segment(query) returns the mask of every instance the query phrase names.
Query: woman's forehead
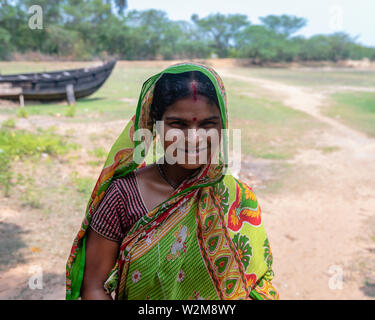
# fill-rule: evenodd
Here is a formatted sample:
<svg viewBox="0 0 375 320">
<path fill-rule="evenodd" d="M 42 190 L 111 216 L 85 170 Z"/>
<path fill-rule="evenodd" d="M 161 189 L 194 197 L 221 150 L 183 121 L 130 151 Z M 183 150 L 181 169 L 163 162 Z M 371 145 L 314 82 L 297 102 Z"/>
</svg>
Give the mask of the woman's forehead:
<svg viewBox="0 0 375 320">
<path fill-rule="evenodd" d="M 191 117 L 193 115 L 197 118 L 216 115 L 220 115 L 219 108 L 214 104 L 210 102 L 207 98 L 203 96 L 198 96 L 200 97 L 196 100 L 192 97 L 187 98 L 178 100 L 167 108 L 164 114 L 165 117 L 182 117 L 187 116 Z"/>
</svg>

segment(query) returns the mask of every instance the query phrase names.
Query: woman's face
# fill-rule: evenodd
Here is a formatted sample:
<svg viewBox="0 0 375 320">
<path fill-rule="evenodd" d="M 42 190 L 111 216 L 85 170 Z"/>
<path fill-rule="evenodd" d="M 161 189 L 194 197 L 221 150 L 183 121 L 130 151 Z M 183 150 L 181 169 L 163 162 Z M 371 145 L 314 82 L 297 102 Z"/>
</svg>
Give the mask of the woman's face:
<svg viewBox="0 0 375 320">
<path fill-rule="evenodd" d="M 164 127 L 164 131 L 162 139 L 164 143 L 164 149 L 166 154 L 167 164 L 172 156 L 179 165 L 186 169 L 194 170 L 209 162 L 210 155 L 220 146 L 222 123 L 219 108 L 215 104 L 211 104 L 205 96 L 198 95 L 194 97 L 189 97 L 178 100 L 167 108 L 162 117 Z"/>
</svg>

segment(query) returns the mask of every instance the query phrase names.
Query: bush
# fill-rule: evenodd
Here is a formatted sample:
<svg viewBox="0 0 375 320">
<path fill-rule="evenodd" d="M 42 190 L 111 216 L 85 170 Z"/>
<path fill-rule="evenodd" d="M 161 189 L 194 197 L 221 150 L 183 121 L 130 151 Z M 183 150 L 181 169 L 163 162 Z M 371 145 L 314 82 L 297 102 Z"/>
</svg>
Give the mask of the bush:
<svg viewBox="0 0 375 320">
<path fill-rule="evenodd" d="M 65 116 L 68 117 L 74 117 L 76 112 L 75 106 L 72 105 L 68 107 L 65 112 Z"/>
<path fill-rule="evenodd" d="M 1 149 L 0 150 L 0 186 L 2 186 L 4 196 L 8 197 L 10 192 L 12 176 L 13 176 L 11 169 L 11 160 L 8 154 L 6 153 Z"/>
<path fill-rule="evenodd" d="M 29 156 L 40 156 L 43 152 L 53 156 L 65 154 L 69 149 L 77 147 L 75 146 L 77 145 L 69 144 L 61 137 L 53 133 L 49 130 L 45 130 L 39 129 L 37 134 L 32 133 L 22 130 L 15 131 L 7 129 L 0 129 L 0 148 L 12 158 L 17 159 Z"/>
<path fill-rule="evenodd" d="M 29 115 L 26 109 L 21 107 L 21 109 L 20 107 L 17 111 L 17 117 L 22 118 L 28 118 Z"/>
<path fill-rule="evenodd" d="M 71 178 L 72 181 L 75 186 L 76 190 L 80 193 L 86 198 L 90 197 L 92 192 L 95 185 L 95 181 L 93 179 L 86 177 L 80 177 L 77 172 L 73 172 Z"/>
<path fill-rule="evenodd" d="M 3 189 L 4 195 L 8 196 L 12 185 L 11 180 L 13 176 L 11 164 L 15 161 L 29 157 L 39 158 L 43 154 L 47 154 L 54 156 L 65 154 L 71 149 L 75 149 L 79 146 L 67 143 L 64 139 L 53 132 L 54 128 L 46 130 L 39 129 L 37 134 L 28 132 L 23 130 L 12 130 L 3 126 L 0 130 L 0 185 Z M 33 191 L 30 191 L 30 194 L 24 195 L 30 200 L 29 202 L 36 206 L 38 205 L 36 202 L 32 201 L 33 195 Z"/>
<path fill-rule="evenodd" d="M 2 122 L 2 124 L 1 124 L 3 128 L 15 128 L 16 126 L 16 122 L 14 118 L 10 118 Z"/>
</svg>

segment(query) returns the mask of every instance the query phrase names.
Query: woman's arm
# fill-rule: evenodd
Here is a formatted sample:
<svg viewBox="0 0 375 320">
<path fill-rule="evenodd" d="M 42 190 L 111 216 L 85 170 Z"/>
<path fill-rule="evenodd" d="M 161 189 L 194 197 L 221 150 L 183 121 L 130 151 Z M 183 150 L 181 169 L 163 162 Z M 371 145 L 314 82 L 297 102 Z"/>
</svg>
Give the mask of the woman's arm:
<svg viewBox="0 0 375 320">
<path fill-rule="evenodd" d="M 107 239 L 96 232 L 89 227 L 86 242 L 86 254 L 85 267 L 81 295 L 82 300 L 111 300 L 111 297 L 105 293 L 104 287 L 104 283 L 107 279 L 109 273 L 114 266 L 116 262 L 120 245 L 120 243 L 112 240 Z"/>
</svg>

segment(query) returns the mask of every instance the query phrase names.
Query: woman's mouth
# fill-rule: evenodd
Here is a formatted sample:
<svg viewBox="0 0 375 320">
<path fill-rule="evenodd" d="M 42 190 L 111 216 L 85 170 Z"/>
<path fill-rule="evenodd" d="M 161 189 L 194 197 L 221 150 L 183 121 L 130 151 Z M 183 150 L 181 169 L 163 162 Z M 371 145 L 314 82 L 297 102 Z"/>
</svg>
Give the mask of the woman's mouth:
<svg viewBox="0 0 375 320">
<path fill-rule="evenodd" d="M 199 154 L 204 151 L 207 150 L 207 147 L 203 148 L 196 149 L 190 148 L 192 149 L 186 148 L 177 148 L 178 151 L 183 152 L 188 155 L 190 156 L 194 156 Z"/>
</svg>

